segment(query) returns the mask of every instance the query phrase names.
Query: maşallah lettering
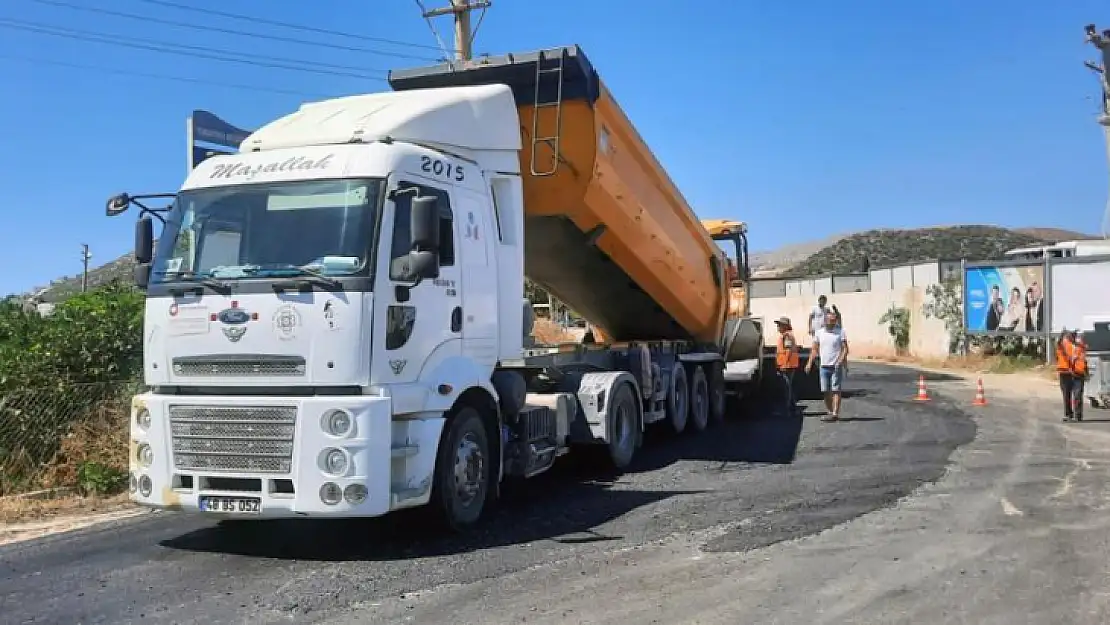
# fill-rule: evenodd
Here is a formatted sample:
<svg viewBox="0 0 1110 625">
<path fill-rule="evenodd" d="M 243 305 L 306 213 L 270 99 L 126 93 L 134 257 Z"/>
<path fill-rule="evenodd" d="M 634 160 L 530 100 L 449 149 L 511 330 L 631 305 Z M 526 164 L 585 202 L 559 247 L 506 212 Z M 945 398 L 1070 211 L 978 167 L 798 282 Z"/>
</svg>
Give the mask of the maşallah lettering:
<svg viewBox="0 0 1110 625">
<path fill-rule="evenodd" d="M 301 156 L 291 157 L 281 161 L 251 165 L 240 163 L 219 164 L 214 167 L 210 178 L 223 178 L 244 177 L 248 178 L 263 173 L 312 170 L 326 169 L 330 164 L 333 154 L 329 154 L 318 159 L 313 159 Z"/>
</svg>

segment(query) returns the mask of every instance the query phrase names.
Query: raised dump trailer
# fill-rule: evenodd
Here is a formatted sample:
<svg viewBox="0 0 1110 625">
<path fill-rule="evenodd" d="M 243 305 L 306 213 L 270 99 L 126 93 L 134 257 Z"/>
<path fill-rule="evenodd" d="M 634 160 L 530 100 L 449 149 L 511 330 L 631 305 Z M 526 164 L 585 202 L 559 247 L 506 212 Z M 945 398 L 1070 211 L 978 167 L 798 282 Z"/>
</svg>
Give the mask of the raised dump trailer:
<svg viewBox="0 0 1110 625">
<path fill-rule="evenodd" d="M 525 274 L 605 331 L 606 336 L 613 341 L 678 339 L 717 344 L 725 322 L 727 298 L 722 254 L 599 77 L 578 46 L 532 53 L 485 59 L 462 70 L 447 65 L 391 72 L 388 83 L 395 90 L 498 84 L 509 85 L 518 109 L 524 150 L 520 150 L 525 216 Z"/>
<path fill-rule="evenodd" d="M 726 380 L 742 394 L 762 373 L 762 331 L 746 313 L 746 233 L 739 223 L 713 236 L 703 227 L 606 90 L 579 48 L 489 59 L 465 70 L 443 66 L 393 73 L 395 91 L 312 103 L 253 132 L 234 155 L 212 157 L 195 168 L 176 197 L 154 252 L 152 212 L 144 208 L 136 232 L 137 283 L 147 290 L 144 353 L 147 392 L 135 398 L 131 431 L 131 496 L 139 504 L 233 517 L 378 516 L 397 509 L 433 504 L 455 528 L 476 523 L 503 478 L 535 476 L 578 445 L 602 445 L 617 468 L 629 466 L 649 423 L 665 420 L 674 431 L 701 430 L 723 415 Z M 599 343 L 523 349 L 532 307 L 522 302 L 525 272 L 601 329 Z M 109 202 L 108 214 L 119 214 L 137 199 L 122 194 Z M 718 244 L 736 244 L 732 263 Z"/>
</svg>

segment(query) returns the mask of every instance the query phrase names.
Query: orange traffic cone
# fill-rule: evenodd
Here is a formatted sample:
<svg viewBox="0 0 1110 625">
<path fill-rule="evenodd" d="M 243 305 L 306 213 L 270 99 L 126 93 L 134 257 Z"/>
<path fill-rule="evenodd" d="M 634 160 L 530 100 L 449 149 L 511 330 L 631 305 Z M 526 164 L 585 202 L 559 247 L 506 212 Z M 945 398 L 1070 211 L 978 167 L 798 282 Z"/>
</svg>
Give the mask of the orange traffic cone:
<svg viewBox="0 0 1110 625">
<path fill-rule="evenodd" d="M 973 406 L 987 406 L 982 378 L 978 378 L 976 395 L 972 403 Z"/>
<path fill-rule="evenodd" d="M 914 398 L 913 397 L 914 401 L 925 402 L 930 401 L 925 383 L 924 375 L 919 375 L 918 388 L 917 394 Z"/>
</svg>

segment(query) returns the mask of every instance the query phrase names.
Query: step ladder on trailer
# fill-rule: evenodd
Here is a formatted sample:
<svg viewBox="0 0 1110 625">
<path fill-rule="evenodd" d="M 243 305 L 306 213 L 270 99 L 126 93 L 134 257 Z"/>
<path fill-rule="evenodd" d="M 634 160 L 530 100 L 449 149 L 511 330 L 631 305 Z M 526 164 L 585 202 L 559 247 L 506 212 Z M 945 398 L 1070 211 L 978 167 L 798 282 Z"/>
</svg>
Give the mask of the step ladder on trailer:
<svg viewBox="0 0 1110 625">
<path fill-rule="evenodd" d="M 549 58 L 540 50 L 536 64 L 535 94 L 532 123 L 530 168 L 532 176 L 543 177 L 555 174 L 558 169 L 560 160 L 561 110 L 563 91 L 563 75 L 565 51 L 560 49 L 557 58 Z M 554 134 L 541 136 L 539 132 L 541 111 L 554 108 Z M 537 168 L 537 150 L 542 144 L 551 150 L 550 166 L 542 169 Z M 543 100 L 545 79 L 549 82 L 555 80 L 554 99 Z"/>
</svg>

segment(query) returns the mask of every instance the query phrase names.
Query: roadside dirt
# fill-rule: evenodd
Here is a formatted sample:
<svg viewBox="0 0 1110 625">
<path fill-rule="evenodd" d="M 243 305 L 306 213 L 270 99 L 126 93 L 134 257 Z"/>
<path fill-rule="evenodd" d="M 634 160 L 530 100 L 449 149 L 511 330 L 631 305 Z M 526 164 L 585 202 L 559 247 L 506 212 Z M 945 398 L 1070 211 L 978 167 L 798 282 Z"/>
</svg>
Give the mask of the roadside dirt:
<svg viewBox="0 0 1110 625">
<path fill-rule="evenodd" d="M 993 392 L 1020 398 L 1057 399 L 1060 393 L 1054 372 L 1043 369 L 1037 369 L 1004 373 L 995 373 L 984 370 L 977 370 L 971 367 L 941 366 L 920 362 L 882 358 L 869 358 L 868 360 L 924 371 L 926 375 L 927 385 L 929 374 L 952 376 L 958 377 L 970 386 L 973 398 L 974 388 L 978 379 L 982 379 L 988 403 Z"/>
<path fill-rule="evenodd" d="M 21 497 L 0 497 L 0 545 L 7 544 L 73 530 L 107 521 L 115 520 L 144 513 L 141 509 L 134 507 L 129 501 L 126 494 L 106 498 L 67 496 L 44 499 Z"/>
</svg>

